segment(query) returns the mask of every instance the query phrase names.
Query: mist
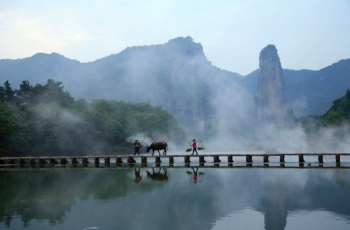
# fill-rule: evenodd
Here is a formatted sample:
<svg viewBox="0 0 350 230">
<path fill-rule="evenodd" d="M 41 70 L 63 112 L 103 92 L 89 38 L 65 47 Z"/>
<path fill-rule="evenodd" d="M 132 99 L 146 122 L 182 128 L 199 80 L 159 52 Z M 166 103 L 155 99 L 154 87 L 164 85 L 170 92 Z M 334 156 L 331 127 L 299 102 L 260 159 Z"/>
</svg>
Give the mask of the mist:
<svg viewBox="0 0 350 230">
<path fill-rule="evenodd" d="M 182 37 L 170 40 L 167 44 L 138 47 L 129 47 L 117 54 L 106 57 L 90 63 L 82 63 L 68 59 L 58 54 L 39 54 L 27 60 L 28 64 L 32 61 L 36 63 L 41 63 L 56 81 L 62 81 L 65 88 L 73 97 L 86 99 L 88 104 L 98 99 L 118 100 L 133 103 L 148 103 L 152 106 L 157 106 L 173 115 L 185 133 L 178 130 L 161 131 L 162 127 L 169 127 L 169 123 L 158 123 L 160 131 L 148 131 L 152 128 L 144 125 L 151 117 L 137 118 L 132 119 L 125 123 L 123 130 L 116 124 L 119 130 L 128 134 L 126 138 L 119 140 L 126 143 L 135 138 L 142 140 L 146 138 L 145 142 L 146 146 L 156 140 L 163 140 L 168 142 L 170 151 L 184 151 L 189 142 L 194 138 L 201 140 L 208 151 L 234 151 L 255 150 L 272 152 L 349 152 L 349 125 L 345 123 L 343 125 L 323 127 L 315 133 L 308 133 L 301 124 L 291 129 L 283 125 L 265 124 L 257 121 L 257 101 L 256 90 L 252 90 L 241 83 L 247 78 L 237 74 L 223 70 L 212 65 L 205 56 L 202 45 L 193 41 L 192 37 Z M 295 107 L 299 111 L 295 114 L 305 114 L 309 106 L 305 97 L 295 97 L 289 105 Z M 77 125 L 86 126 L 78 115 L 71 116 L 63 110 L 56 116 L 64 117 L 68 127 Z M 27 78 L 32 84 L 45 82 L 40 71 L 32 72 L 24 68 Z M 86 139 L 86 132 L 75 129 L 74 133 L 81 133 L 81 139 Z M 93 143 L 100 142 L 102 150 L 104 145 L 98 137 Z M 22 64 L 14 61 L 15 66 L 23 68 Z M 136 131 L 140 127 L 145 128 L 142 132 Z M 110 133 L 115 139 L 121 136 Z M 15 78 L 13 85 L 17 82 L 20 78 Z M 48 60 L 52 64 L 45 66 Z M 290 83 L 290 79 L 286 83 L 286 88 Z M 43 96 L 42 101 L 48 96 Z M 38 130 L 43 129 L 38 125 Z"/>
</svg>

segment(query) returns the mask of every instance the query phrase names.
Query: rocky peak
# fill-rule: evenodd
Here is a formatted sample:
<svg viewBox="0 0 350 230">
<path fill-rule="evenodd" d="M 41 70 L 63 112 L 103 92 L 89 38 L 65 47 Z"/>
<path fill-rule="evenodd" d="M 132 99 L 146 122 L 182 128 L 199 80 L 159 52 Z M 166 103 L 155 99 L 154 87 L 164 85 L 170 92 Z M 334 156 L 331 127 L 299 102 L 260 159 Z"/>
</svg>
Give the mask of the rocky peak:
<svg viewBox="0 0 350 230">
<path fill-rule="evenodd" d="M 260 122 L 266 122 L 274 124 L 282 124 L 285 106 L 285 91 L 284 78 L 280 60 L 277 51 L 276 47 L 273 45 L 268 45 L 260 52 L 259 63 L 258 93 L 258 118 Z"/>
<path fill-rule="evenodd" d="M 195 56 L 200 55 L 204 56 L 203 48 L 201 44 L 199 43 L 194 42 L 192 38 L 189 36 L 185 37 L 180 37 L 173 39 L 170 40 L 166 45 L 186 55 L 191 56 Z"/>
</svg>

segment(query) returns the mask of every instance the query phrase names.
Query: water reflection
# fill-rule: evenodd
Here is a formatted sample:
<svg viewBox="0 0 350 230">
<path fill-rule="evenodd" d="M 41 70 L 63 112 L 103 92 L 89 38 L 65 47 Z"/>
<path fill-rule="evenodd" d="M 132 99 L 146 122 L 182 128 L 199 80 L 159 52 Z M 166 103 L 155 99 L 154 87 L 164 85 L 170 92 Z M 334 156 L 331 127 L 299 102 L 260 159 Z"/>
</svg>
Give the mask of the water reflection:
<svg viewBox="0 0 350 230">
<path fill-rule="evenodd" d="M 257 169 L 253 168 L 231 169 L 203 169 L 195 167 L 185 169 L 168 169 L 162 168 L 142 169 L 85 169 L 8 171 L 0 172 L 0 227 L 5 226 L 15 229 L 25 228 L 38 230 L 50 228 L 55 229 L 83 229 L 89 227 L 97 227 L 104 229 L 139 229 L 208 229 L 217 228 L 226 229 L 239 226 L 243 229 L 258 229 L 261 225 L 268 229 L 306 229 L 297 219 L 313 213 L 308 220 L 314 229 L 328 229 L 321 222 L 323 218 L 321 210 L 338 219 L 328 220 L 329 222 L 336 221 L 338 229 L 348 229 L 350 216 L 350 171 L 346 169 Z M 253 211 L 262 214 L 264 218 L 260 219 L 252 214 Z M 146 180 L 142 180 L 142 176 L 148 176 Z"/>
<path fill-rule="evenodd" d="M 205 174 L 204 172 L 200 172 L 198 173 L 199 168 L 192 168 L 192 172 L 190 171 L 188 171 L 186 172 L 191 182 L 195 183 L 193 184 L 201 183 L 203 180 Z M 198 178 L 198 174 L 199 176 L 199 181 Z"/>
<path fill-rule="evenodd" d="M 280 177 L 273 183 L 269 182 L 261 184 L 261 199 L 262 211 L 264 212 L 265 228 L 266 230 L 283 229 L 286 227 L 287 223 L 289 196 L 288 189 L 285 182 Z"/>
<path fill-rule="evenodd" d="M 152 173 L 151 173 L 148 171 L 146 171 L 147 175 L 147 178 L 149 178 L 153 180 L 153 181 L 160 182 L 167 182 L 168 180 L 167 169 L 165 168 L 159 168 L 158 172 L 156 172 L 155 173 L 154 168 L 152 168 Z M 163 172 L 160 171 L 163 170 Z"/>
<path fill-rule="evenodd" d="M 134 169 L 135 174 L 135 178 L 134 181 L 137 185 L 138 184 L 141 182 L 142 178 L 141 174 L 140 176 L 140 170 L 142 169 Z"/>
</svg>

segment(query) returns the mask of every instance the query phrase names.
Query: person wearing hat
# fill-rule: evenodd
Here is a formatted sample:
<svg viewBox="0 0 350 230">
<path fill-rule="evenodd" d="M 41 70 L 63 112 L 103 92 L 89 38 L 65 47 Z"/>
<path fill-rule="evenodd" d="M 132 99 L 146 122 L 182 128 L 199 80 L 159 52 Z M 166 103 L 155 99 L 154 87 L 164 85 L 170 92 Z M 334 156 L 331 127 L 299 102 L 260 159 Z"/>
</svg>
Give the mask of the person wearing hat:
<svg viewBox="0 0 350 230">
<path fill-rule="evenodd" d="M 196 139 L 193 139 L 193 142 L 191 146 L 193 147 L 193 153 L 190 155 L 194 155 L 194 153 L 195 151 L 197 156 L 198 155 L 197 148 Z"/>
<path fill-rule="evenodd" d="M 141 143 L 136 139 L 135 140 L 132 144 L 135 146 L 134 151 L 134 155 L 136 155 L 138 153 L 139 156 L 140 154 Z"/>
</svg>

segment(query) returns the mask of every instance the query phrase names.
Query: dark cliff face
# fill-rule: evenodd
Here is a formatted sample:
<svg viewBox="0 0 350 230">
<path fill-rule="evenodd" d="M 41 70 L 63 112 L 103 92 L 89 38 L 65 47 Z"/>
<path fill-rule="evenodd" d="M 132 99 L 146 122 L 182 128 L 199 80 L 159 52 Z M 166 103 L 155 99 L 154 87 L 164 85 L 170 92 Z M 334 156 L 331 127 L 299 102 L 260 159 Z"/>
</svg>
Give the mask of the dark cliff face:
<svg viewBox="0 0 350 230">
<path fill-rule="evenodd" d="M 277 53 L 277 48 L 273 45 L 269 45 L 261 51 L 259 59 L 259 67 L 258 90 L 258 120 L 261 122 L 266 122 L 274 124 L 282 124 L 285 106 L 285 87 L 283 73 L 279 57 Z"/>
</svg>

